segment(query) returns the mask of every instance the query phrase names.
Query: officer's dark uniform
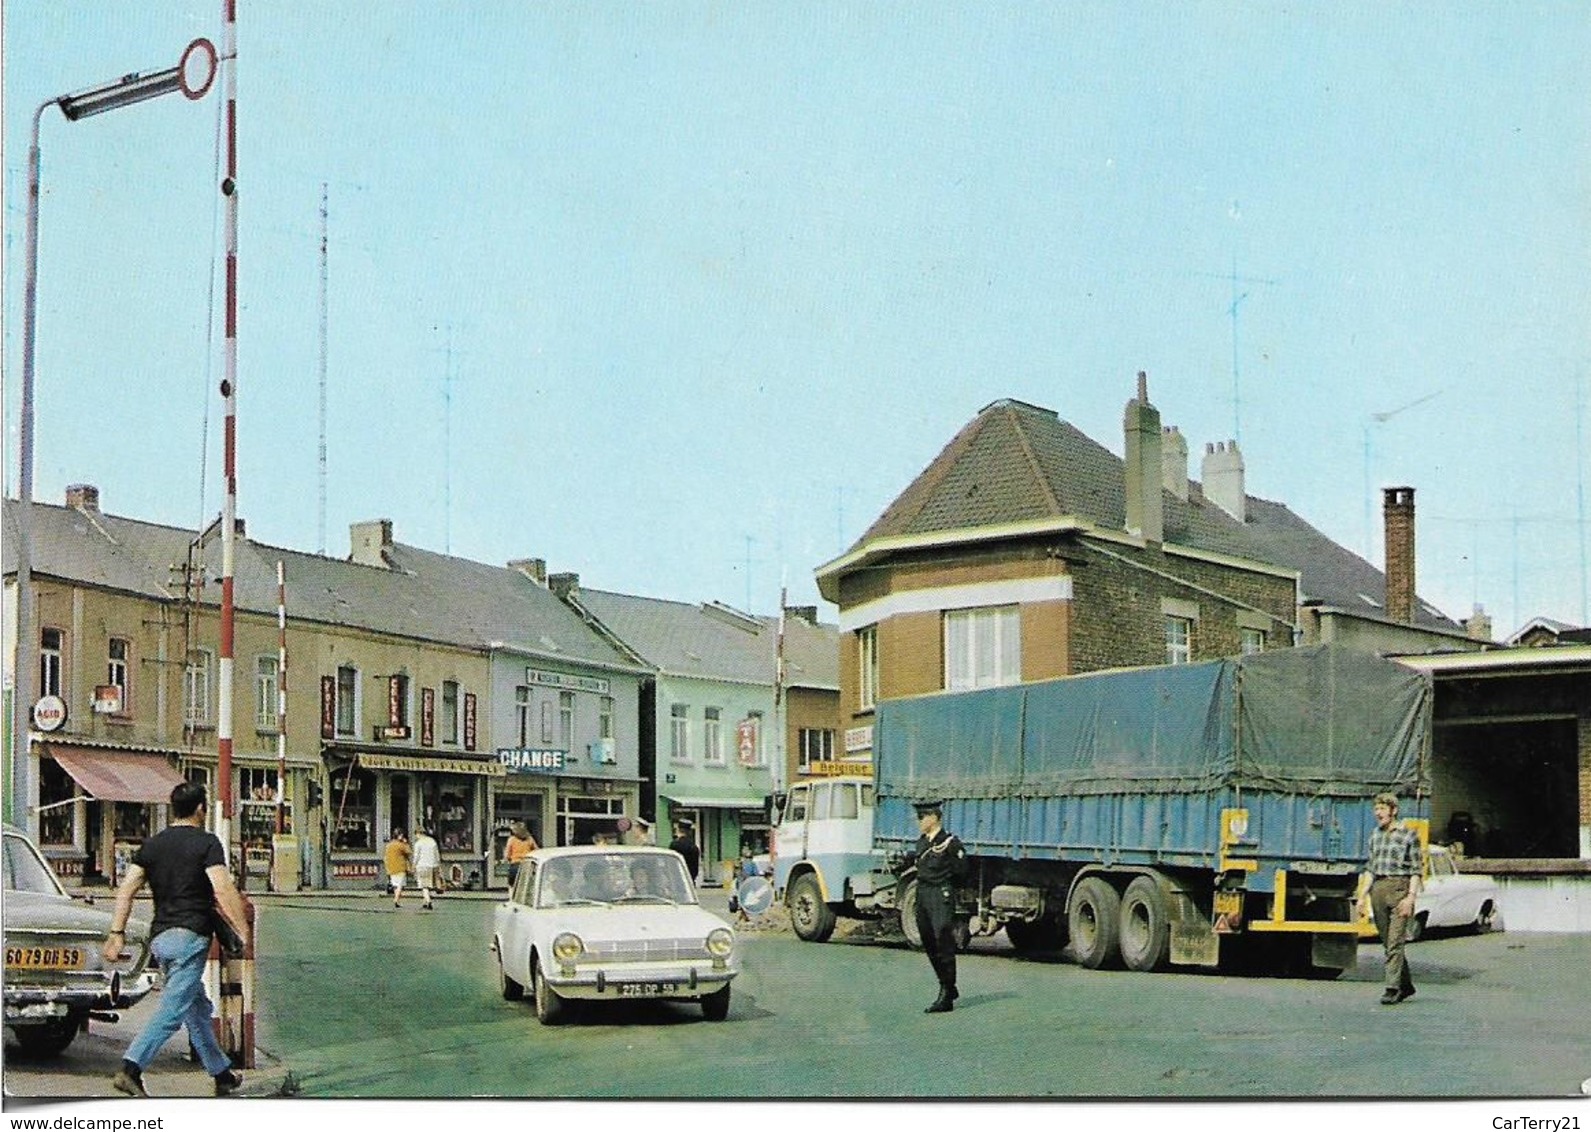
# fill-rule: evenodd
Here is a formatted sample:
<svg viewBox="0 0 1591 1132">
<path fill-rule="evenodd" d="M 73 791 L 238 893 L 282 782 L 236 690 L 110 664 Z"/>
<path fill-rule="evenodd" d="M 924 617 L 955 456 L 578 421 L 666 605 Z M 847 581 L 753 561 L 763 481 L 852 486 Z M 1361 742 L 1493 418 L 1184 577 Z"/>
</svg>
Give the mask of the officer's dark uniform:
<svg viewBox="0 0 1591 1132">
<path fill-rule="evenodd" d="M 917 869 L 916 922 L 923 945 L 940 985 L 939 996 L 926 1012 L 933 1013 L 950 1011 L 957 996 L 955 910 L 956 892 L 967 868 L 965 848 L 958 838 L 941 828 L 932 839 L 921 835 L 905 864 L 915 863 Z M 915 803 L 918 815 L 939 811 L 939 803 Z"/>
</svg>

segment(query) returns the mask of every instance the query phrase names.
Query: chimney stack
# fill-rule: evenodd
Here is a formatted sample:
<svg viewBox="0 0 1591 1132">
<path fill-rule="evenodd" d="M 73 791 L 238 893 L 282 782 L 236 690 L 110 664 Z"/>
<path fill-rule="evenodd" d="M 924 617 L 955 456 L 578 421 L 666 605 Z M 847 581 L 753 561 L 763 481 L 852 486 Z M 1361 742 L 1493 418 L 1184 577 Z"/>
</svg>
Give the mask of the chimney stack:
<svg viewBox="0 0 1591 1132">
<path fill-rule="evenodd" d="M 1404 486 L 1383 488 L 1386 598 L 1385 606 L 1388 617 L 1394 622 L 1412 624 L 1414 620 L 1415 598 L 1415 508 L 1413 487 Z"/>
<path fill-rule="evenodd" d="M 815 626 L 817 622 L 818 611 L 815 605 L 787 606 L 784 611 L 787 617 L 793 617 Z"/>
<path fill-rule="evenodd" d="M 1164 489 L 1185 503 L 1189 499 L 1188 458 L 1187 442 L 1176 426 L 1166 426 L 1162 432 L 1162 463 Z"/>
<path fill-rule="evenodd" d="M 350 562 L 390 570 L 389 553 L 393 545 L 392 520 L 387 519 L 350 523 Z"/>
<path fill-rule="evenodd" d="M 547 583 L 552 592 L 561 600 L 568 601 L 579 589 L 579 573 L 567 572 L 548 574 Z"/>
<path fill-rule="evenodd" d="M 1492 620 L 1481 604 L 1475 604 L 1473 608 L 1473 614 L 1463 622 L 1467 636 L 1471 639 L 1489 643 L 1494 640 Z"/>
<path fill-rule="evenodd" d="M 545 587 L 548 580 L 545 558 L 528 558 L 508 561 L 508 567 L 521 573 L 534 582 Z"/>
<path fill-rule="evenodd" d="M 1137 396 L 1126 404 L 1124 415 L 1125 453 L 1125 517 L 1127 530 L 1151 542 L 1163 542 L 1163 512 L 1162 483 L 1164 475 L 1160 415 L 1148 400 L 1146 372 L 1140 371 L 1137 376 Z"/>
<path fill-rule="evenodd" d="M 90 484 L 74 484 L 67 487 L 65 493 L 65 503 L 68 508 L 76 509 L 95 513 L 99 513 L 99 500 L 100 494 L 97 486 Z"/>
<path fill-rule="evenodd" d="M 1237 442 L 1233 441 L 1207 445 L 1201 465 L 1201 480 L 1204 497 L 1240 523 L 1246 522 L 1246 499 L 1245 468 Z"/>
</svg>

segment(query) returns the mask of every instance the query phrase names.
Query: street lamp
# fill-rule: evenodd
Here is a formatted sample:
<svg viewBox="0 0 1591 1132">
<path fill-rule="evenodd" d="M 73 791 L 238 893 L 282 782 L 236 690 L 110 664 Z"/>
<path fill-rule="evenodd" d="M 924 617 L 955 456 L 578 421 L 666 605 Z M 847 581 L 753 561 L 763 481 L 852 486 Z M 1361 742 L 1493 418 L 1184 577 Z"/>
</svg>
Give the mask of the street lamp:
<svg viewBox="0 0 1591 1132">
<path fill-rule="evenodd" d="M 201 37 L 187 46 L 176 67 L 150 74 L 134 73 L 81 92 L 51 98 L 41 103 L 33 114 L 28 163 L 28 192 L 25 245 L 22 382 L 19 428 L 19 502 L 16 529 L 17 585 L 17 642 L 13 685 L 11 754 L 13 790 L 13 820 L 36 834 L 35 820 L 29 809 L 34 789 L 30 763 L 30 725 L 39 642 L 34 623 L 34 603 L 31 580 L 31 509 L 33 486 L 34 396 L 38 223 L 40 191 L 40 125 L 45 110 L 56 105 L 68 121 L 75 121 L 180 90 L 190 101 L 202 98 L 214 81 L 219 61 L 212 42 Z"/>
</svg>

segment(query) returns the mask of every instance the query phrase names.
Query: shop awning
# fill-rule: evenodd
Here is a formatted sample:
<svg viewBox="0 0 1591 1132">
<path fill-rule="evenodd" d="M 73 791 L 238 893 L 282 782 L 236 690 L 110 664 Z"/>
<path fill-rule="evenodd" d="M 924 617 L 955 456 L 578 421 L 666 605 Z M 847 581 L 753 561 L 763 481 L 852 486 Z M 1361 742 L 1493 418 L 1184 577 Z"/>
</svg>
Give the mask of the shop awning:
<svg viewBox="0 0 1591 1132">
<path fill-rule="evenodd" d="M 50 744 L 46 750 L 91 797 L 97 800 L 148 803 L 167 803 L 173 788 L 184 779 L 163 756 Z"/>
<path fill-rule="evenodd" d="M 698 789 L 684 788 L 677 794 L 665 790 L 660 793 L 676 806 L 699 808 L 709 808 L 762 810 L 765 799 L 762 795 L 753 796 L 740 792 L 716 792 Z"/>
<path fill-rule="evenodd" d="M 378 754 L 359 752 L 357 756 L 358 765 L 373 770 L 480 775 L 490 777 L 504 777 L 507 769 L 495 761 L 475 760 L 455 758 Z"/>
</svg>

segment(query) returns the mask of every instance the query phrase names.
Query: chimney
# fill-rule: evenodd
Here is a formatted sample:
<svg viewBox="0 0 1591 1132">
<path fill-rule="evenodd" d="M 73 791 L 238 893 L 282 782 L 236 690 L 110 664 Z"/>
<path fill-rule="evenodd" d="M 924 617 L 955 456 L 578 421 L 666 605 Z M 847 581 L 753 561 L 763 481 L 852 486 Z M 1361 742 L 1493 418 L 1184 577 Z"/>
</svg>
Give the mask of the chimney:
<svg viewBox="0 0 1591 1132">
<path fill-rule="evenodd" d="M 1148 401 L 1146 372 L 1139 371 L 1137 396 L 1126 404 L 1124 415 L 1125 451 L 1125 506 L 1127 531 L 1152 542 L 1163 541 L 1162 458 L 1161 426 L 1158 412 Z"/>
<path fill-rule="evenodd" d="M 547 583 L 546 560 L 541 558 L 513 559 L 507 563 L 509 568 L 518 571 L 534 582 L 545 587 Z"/>
<path fill-rule="evenodd" d="M 1415 508 L 1413 487 L 1384 487 L 1384 527 L 1386 600 L 1385 606 L 1388 617 L 1395 622 L 1412 624 L 1414 619 L 1415 597 Z"/>
<path fill-rule="evenodd" d="M 579 573 L 567 572 L 548 574 L 547 583 L 552 592 L 561 600 L 567 601 L 577 593 L 579 588 Z"/>
<path fill-rule="evenodd" d="M 792 606 L 786 605 L 784 611 L 787 617 L 793 617 L 815 626 L 817 622 L 817 606 L 813 605 Z"/>
<path fill-rule="evenodd" d="M 100 493 L 96 485 L 89 484 L 74 484 L 67 487 L 65 493 L 65 505 L 69 508 L 96 513 L 100 511 L 99 502 Z"/>
<path fill-rule="evenodd" d="M 1204 496 L 1240 523 L 1246 522 L 1246 493 L 1244 464 L 1237 442 L 1207 444 L 1201 466 L 1201 479 Z"/>
<path fill-rule="evenodd" d="M 1471 639 L 1489 643 L 1493 641 L 1493 625 L 1492 620 L 1481 604 L 1474 604 L 1472 616 L 1463 622 L 1467 636 Z"/>
<path fill-rule="evenodd" d="M 1176 426 L 1168 426 L 1162 430 L 1162 464 L 1164 489 L 1185 503 L 1189 497 L 1189 483 L 1187 471 L 1188 451 L 1186 441 Z"/>
<path fill-rule="evenodd" d="M 390 568 L 389 553 L 393 545 L 392 524 L 391 519 L 378 519 L 350 524 L 350 560 L 355 563 L 385 569 Z"/>
</svg>

